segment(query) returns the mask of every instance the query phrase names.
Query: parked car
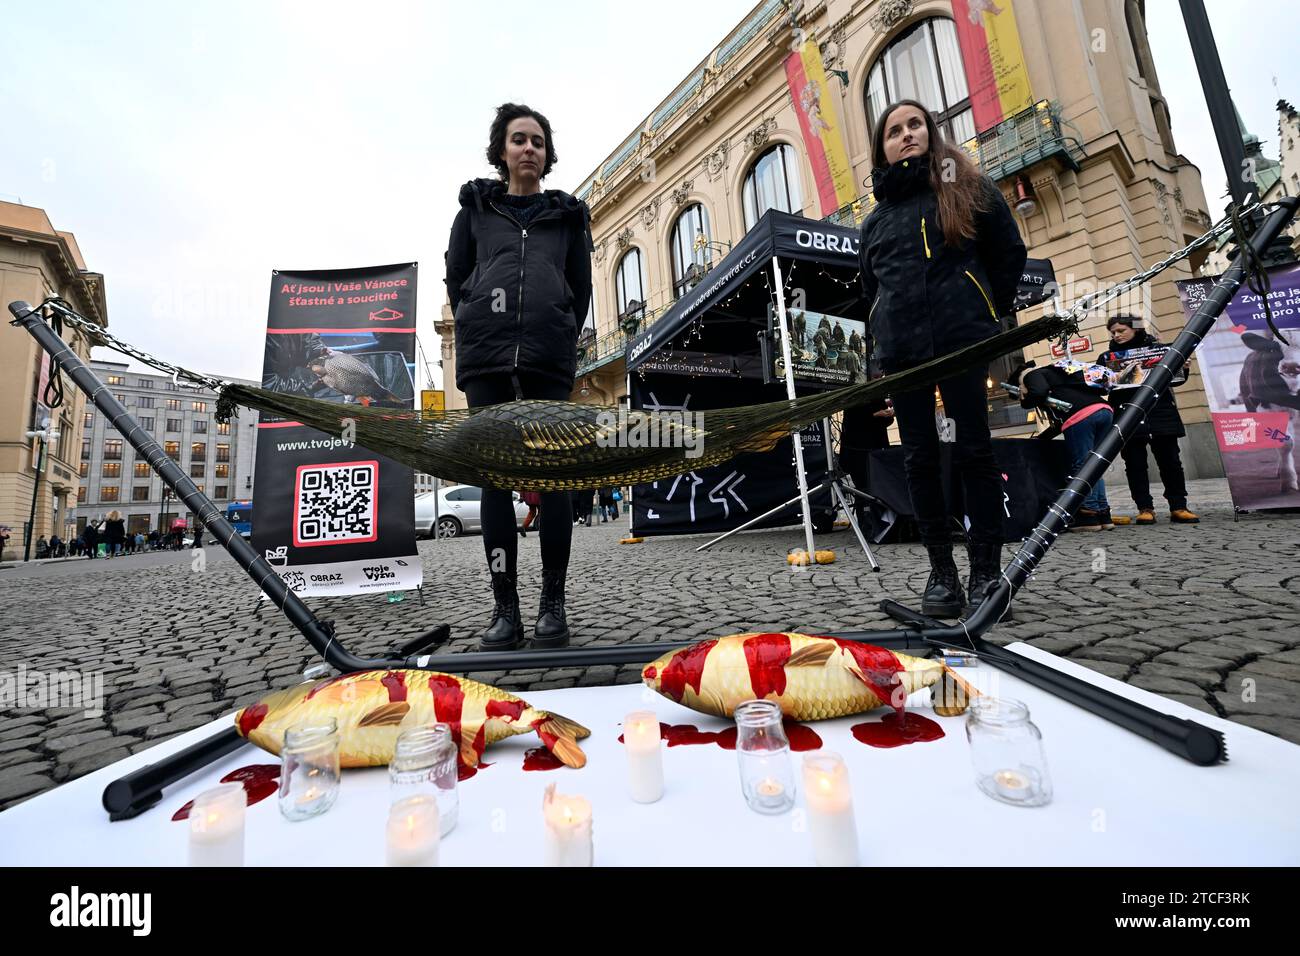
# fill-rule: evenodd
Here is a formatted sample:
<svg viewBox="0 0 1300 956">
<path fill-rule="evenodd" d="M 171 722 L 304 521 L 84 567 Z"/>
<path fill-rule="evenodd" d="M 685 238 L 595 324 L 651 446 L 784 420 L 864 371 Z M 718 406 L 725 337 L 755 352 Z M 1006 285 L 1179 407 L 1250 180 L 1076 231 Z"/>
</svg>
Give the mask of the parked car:
<svg viewBox="0 0 1300 956">
<path fill-rule="evenodd" d="M 438 529 L 434 525 L 434 513 L 435 501 L 434 492 L 426 492 L 415 497 L 415 525 L 417 534 L 433 537 L 436 531 L 440 537 L 448 538 L 471 532 L 481 532 L 480 508 L 483 489 L 473 486 L 460 485 L 440 489 L 438 493 Z M 512 492 L 517 527 L 521 525 L 529 510 L 517 492 Z"/>
</svg>

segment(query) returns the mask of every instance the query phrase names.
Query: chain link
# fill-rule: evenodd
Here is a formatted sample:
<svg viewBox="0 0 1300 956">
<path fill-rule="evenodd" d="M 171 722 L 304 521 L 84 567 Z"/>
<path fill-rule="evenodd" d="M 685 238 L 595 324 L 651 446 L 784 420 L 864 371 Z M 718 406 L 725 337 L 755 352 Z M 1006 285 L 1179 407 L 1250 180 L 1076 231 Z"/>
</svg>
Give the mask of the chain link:
<svg viewBox="0 0 1300 956">
<path fill-rule="evenodd" d="M 36 311 L 49 307 L 57 316 L 57 320 L 79 329 L 95 344 L 101 344 L 116 351 L 169 374 L 175 385 L 197 389 L 204 388 L 219 392 L 230 383 L 177 366 L 142 351 L 119 339 L 101 326 L 84 318 L 67 305 L 65 300 L 57 296 L 51 296 L 43 301 Z"/>
<path fill-rule="evenodd" d="M 1135 275 L 1104 292 L 1099 291 L 1085 296 L 1062 316 L 1073 321 L 1077 324 L 1083 317 L 1135 287 L 1148 281 L 1196 251 L 1212 243 L 1223 233 L 1231 229 L 1233 225 L 1233 214 L 1229 213 L 1208 231 L 1183 248 L 1146 270 Z M 1256 202 L 1238 211 L 1237 215 L 1241 217 L 1249 216 L 1266 205 L 1276 205 Z"/>
</svg>

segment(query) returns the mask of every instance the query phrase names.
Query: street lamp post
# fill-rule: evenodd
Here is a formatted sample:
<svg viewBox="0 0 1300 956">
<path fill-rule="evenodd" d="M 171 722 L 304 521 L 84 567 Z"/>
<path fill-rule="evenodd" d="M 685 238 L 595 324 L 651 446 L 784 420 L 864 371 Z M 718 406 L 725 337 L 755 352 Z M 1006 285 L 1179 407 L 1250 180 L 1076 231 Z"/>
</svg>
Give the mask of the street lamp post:
<svg viewBox="0 0 1300 956">
<path fill-rule="evenodd" d="M 25 432 L 28 439 L 36 438 L 38 442 L 38 455 L 29 518 L 25 532 L 24 551 L 24 562 L 30 561 L 31 557 L 32 540 L 34 536 L 34 523 L 39 491 L 40 480 L 45 466 L 45 455 L 46 443 L 50 439 L 59 437 L 59 432 L 50 430 L 49 422 L 44 422 L 42 429 Z"/>
</svg>

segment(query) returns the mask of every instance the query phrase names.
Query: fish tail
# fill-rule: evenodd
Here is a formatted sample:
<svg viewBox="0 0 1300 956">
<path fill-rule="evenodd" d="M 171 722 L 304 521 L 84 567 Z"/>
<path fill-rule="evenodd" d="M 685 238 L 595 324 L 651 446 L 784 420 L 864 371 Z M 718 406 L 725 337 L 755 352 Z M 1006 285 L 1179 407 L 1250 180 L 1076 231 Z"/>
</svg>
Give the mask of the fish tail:
<svg viewBox="0 0 1300 956">
<path fill-rule="evenodd" d="M 580 768 L 586 765 L 586 756 L 576 741 L 590 736 L 590 730 L 565 717 L 545 711 L 534 710 L 529 724 L 537 733 L 548 750 L 565 765 L 574 768 Z"/>
<path fill-rule="evenodd" d="M 971 700 L 984 695 L 976 687 L 957 674 L 953 668 L 946 664 L 941 664 L 943 673 L 931 692 L 933 708 L 938 715 L 946 717 L 959 716 L 965 712 Z"/>
</svg>

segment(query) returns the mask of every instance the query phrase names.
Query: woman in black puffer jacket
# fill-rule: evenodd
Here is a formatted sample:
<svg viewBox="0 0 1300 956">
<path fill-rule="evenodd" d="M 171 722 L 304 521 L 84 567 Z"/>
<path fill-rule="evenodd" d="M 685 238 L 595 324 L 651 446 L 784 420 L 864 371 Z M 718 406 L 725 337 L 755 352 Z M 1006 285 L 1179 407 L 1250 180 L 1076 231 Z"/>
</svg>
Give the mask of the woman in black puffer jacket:
<svg viewBox="0 0 1300 956">
<path fill-rule="evenodd" d="M 500 172 L 500 180 L 477 179 L 463 185 L 446 255 L 446 285 L 455 320 L 456 376 L 471 409 L 521 399 L 569 400 L 575 380 L 577 335 L 591 299 L 591 238 L 587 205 L 560 190 L 542 190 L 540 184 L 557 159 L 547 118 L 524 105 L 506 104 L 499 107 L 490 131 L 487 159 Z M 493 617 L 480 643 L 484 650 L 513 649 L 524 639 L 517 590 L 516 520 L 511 490 L 485 488 L 482 495 L 481 520 L 495 603 Z M 566 491 L 541 494 L 540 527 L 543 585 L 533 644 L 539 647 L 565 647 L 570 637 L 564 610 L 564 588 L 571 541 L 571 504 Z"/>
<path fill-rule="evenodd" d="M 1139 513 L 1133 521 L 1139 525 L 1156 524 L 1147 459 L 1148 444 L 1156 460 L 1173 523 L 1199 523 L 1199 516 L 1188 509 L 1188 495 L 1178 440 L 1186 434 L 1174 397 L 1171 386 L 1159 394 L 1155 405 L 1121 451 L 1128 485 Z M 1099 355 L 1098 364 L 1107 364 L 1113 361 L 1115 352 L 1159 346 L 1160 342 L 1142 327 L 1143 322 L 1138 316 L 1118 313 L 1107 320 L 1107 329 L 1111 337 L 1108 350 Z M 1117 419 L 1132 390 L 1118 389 L 1111 392 L 1110 401 Z M 1114 519 L 1116 524 L 1130 524 L 1130 518 L 1123 516 Z"/>
<path fill-rule="evenodd" d="M 885 108 L 873 136 L 873 186 L 878 205 L 862 225 L 859 256 L 874 358 L 886 374 L 903 370 L 997 334 L 1002 329 L 1001 316 L 1010 315 L 1027 251 L 1000 190 L 972 164 L 963 151 L 943 141 L 932 115 L 918 102 L 904 99 Z M 986 369 L 977 368 L 938 384 L 946 416 L 954 421 L 953 466 L 963 483 L 966 511 L 969 518 L 969 614 L 1000 575 L 1003 503 L 1000 471 L 992 450 L 987 412 Z M 902 444 L 910 496 L 932 568 L 921 605 L 924 614 L 951 617 L 961 613 L 965 600 L 952 554 L 951 529 L 943 492 L 933 386 L 892 396 Z"/>
</svg>

